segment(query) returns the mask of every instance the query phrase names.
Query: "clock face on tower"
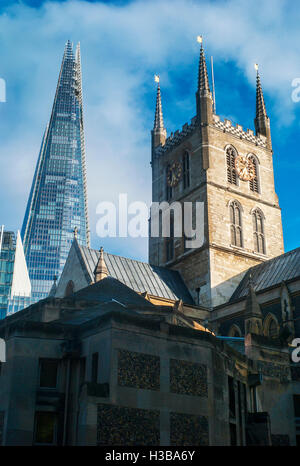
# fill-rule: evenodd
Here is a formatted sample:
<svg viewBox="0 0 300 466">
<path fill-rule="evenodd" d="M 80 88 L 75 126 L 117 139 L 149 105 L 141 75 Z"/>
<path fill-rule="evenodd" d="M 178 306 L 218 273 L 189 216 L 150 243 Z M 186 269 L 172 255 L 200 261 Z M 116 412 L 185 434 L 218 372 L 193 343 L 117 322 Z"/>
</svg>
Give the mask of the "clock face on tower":
<svg viewBox="0 0 300 466">
<path fill-rule="evenodd" d="M 245 156 L 240 155 L 236 157 L 235 162 L 235 168 L 238 175 L 241 180 L 246 181 L 250 181 L 254 179 L 255 177 L 255 168 L 254 163 L 250 159 Z"/>
<path fill-rule="evenodd" d="M 167 173 L 167 184 L 171 187 L 173 187 L 177 185 L 181 177 L 182 173 L 182 168 L 180 163 L 176 161 L 172 162 L 171 163 Z"/>
</svg>

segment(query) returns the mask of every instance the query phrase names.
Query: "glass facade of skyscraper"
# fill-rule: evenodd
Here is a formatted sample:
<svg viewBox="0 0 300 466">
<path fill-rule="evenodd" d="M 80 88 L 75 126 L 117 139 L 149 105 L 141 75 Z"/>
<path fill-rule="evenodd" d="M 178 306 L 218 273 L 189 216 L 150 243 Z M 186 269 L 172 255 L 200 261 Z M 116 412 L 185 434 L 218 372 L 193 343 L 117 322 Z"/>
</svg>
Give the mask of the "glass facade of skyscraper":
<svg viewBox="0 0 300 466">
<path fill-rule="evenodd" d="M 0 239 L 1 243 L 0 254 L 0 319 L 4 318 L 6 315 L 9 297 L 10 297 L 13 275 L 14 263 L 16 244 L 16 240 L 15 236 L 13 232 L 5 232 L 2 230 L 0 234 Z"/>
<path fill-rule="evenodd" d="M 48 295 L 52 285 L 54 276 L 60 276 L 64 266 L 74 235 L 74 229 L 77 228 L 77 239 L 80 244 L 89 245 L 86 181 L 85 154 L 83 120 L 81 67 L 80 56 L 80 48 L 78 43 L 75 56 L 73 52 L 73 45 L 68 41 L 66 45 L 50 120 L 44 135 L 36 168 L 22 229 L 22 239 L 32 287 L 32 297 L 37 300 L 44 298 Z"/>
<path fill-rule="evenodd" d="M 7 314 L 15 312 L 31 304 L 32 303 L 31 292 L 31 287 L 23 249 L 20 233 L 16 234 L 11 231 L 5 231 L 3 225 L 0 228 L 0 319 L 5 318 Z"/>
</svg>

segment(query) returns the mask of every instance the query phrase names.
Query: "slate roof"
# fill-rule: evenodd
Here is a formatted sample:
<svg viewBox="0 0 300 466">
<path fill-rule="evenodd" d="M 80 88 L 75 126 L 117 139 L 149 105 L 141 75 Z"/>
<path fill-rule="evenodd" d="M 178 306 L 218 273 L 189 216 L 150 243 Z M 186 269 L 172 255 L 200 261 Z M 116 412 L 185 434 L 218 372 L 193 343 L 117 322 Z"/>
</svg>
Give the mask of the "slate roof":
<svg viewBox="0 0 300 466">
<path fill-rule="evenodd" d="M 181 300 L 187 304 L 195 304 L 179 272 L 168 269 L 163 267 L 153 266 L 147 263 L 111 254 L 104 252 L 104 258 L 106 266 L 108 270 L 109 276 L 115 278 L 133 290 L 139 293 L 147 292 L 152 295 L 174 300 Z M 77 244 L 81 256 L 91 280 L 94 280 L 94 272 L 99 256 L 99 251 Z"/>
<path fill-rule="evenodd" d="M 129 307 L 144 308 L 155 309 L 155 306 L 139 294 L 115 278 L 109 276 L 72 294 L 71 297 L 80 300 L 104 303 L 112 302 L 124 307 Z"/>
<path fill-rule="evenodd" d="M 80 325 L 96 318 L 108 312 L 116 311 L 121 312 L 129 312 L 138 315 L 138 311 L 153 311 L 157 308 L 151 303 L 140 295 L 116 279 L 111 277 L 106 277 L 98 282 L 88 286 L 63 299 L 73 299 L 86 301 L 90 301 L 93 303 L 97 302 L 100 304 L 92 308 L 88 307 L 84 309 L 78 309 L 70 311 L 65 311 L 63 317 L 58 320 L 65 324 Z"/>
<path fill-rule="evenodd" d="M 280 285 L 282 281 L 288 281 L 300 277 L 300 247 L 264 262 L 249 269 L 230 299 L 231 302 L 244 297 L 248 295 L 248 289 L 251 277 L 253 287 L 256 292 L 276 285 Z"/>
</svg>

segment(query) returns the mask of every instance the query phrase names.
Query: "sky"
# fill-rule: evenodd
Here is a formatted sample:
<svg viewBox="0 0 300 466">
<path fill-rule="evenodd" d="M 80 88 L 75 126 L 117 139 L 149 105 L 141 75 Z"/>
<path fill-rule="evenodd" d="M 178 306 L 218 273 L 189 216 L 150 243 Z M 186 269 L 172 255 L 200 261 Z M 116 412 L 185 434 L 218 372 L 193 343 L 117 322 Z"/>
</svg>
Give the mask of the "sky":
<svg viewBox="0 0 300 466">
<path fill-rule="evenodd" d="M 254 63 L 259 63 L 267 110 L 271 123 L 274 157 L 275 185 L 282 211 L 285 251 L 299 247 L 300 214 L 298 205 L 300 197 L 300 159 L 299 152 L 300 102 L 292 100 L 292 81 L 300 77 L 300 3 L 289 0 L 193 0 L 79 1 L 75 0 L 55 1 L 30 0 L 24 1 L 0 0 L 0 78 L 6 81 L 6 103 L 0 103 L 0 223 L 10 230 L 16 230 L 21 228 L 43 133 L 50 116 L 65 43 L 69 39 L 75 44 L 80 40 L 82 60 L 85 133 L 90 226 L 93 247 L 98 249 L 101 245 L 109 252 L 147 261 L 147 239 L 119 238 L 99 238 L 96 233 L 97 215 L 95 210 L 100 201 L 116 201 L 118 193 L 128 193 L 128 201 L 144 201 L 150 206 L 151 194 L 150 132 L 153 125 L 156 89 L 153 77 L 156 72 L 160 75 L 165 125 L 169 134 L 179 129 L 195 115 L 195 97 L 199 51 L 196 36 L 202 34 L 207 59 L 214 57 L 217 114 L 247 128 L 254 129 L 255 106 L 255 76 Z"/>
</svg>

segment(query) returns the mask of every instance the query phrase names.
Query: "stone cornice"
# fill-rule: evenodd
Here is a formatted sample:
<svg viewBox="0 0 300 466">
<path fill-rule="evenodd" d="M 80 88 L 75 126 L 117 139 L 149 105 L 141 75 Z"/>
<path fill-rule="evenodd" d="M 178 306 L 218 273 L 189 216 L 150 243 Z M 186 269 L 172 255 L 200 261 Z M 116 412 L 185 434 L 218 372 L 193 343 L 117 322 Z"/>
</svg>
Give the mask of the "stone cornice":
<svg viewBox="0 0 300 466">
<path fill-rule="evenodd" d="M 277 205 L 270 202 L 264 200 L 258 197 L 248 194 L 239 191 L 232 188 L 228 186 L 223 186 L 218 184 L 211 181 L 206 181 L 208 182 L 204 183 L 212 186 L 232 193 L 248 199 L 253 200 L 258 203 L 261 203 L 270 207 L 277 208 L 275 209 L 281 210 L 281 208 Z"/>
</svg>

